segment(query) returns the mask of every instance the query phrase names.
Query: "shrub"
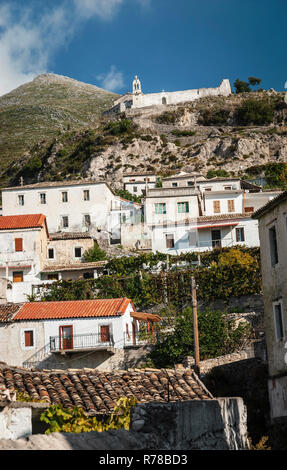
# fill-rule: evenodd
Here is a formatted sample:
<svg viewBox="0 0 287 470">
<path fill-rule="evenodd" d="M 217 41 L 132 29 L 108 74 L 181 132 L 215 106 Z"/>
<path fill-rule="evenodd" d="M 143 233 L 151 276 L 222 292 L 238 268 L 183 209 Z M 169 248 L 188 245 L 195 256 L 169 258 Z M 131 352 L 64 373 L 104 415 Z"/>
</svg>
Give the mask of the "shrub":
<svg viewBox="0 0 287 470">
<path fill-rule="evenodd" d="M 217 177 L 229 177 L 229 173 L 225 170 L 219 169 L 217 170 L 209 170 L 206 175 L 207 179 L 209 179 Z"/>
<path fill-rule="evenodd" d="M 105 251 L 101 250 L 99 246 L 95 242 L 94 247 L 93 247 L 85 251 L 84 255 L 83 253 L 83 258 L 85 262 L 94 262 L 104 260 L 108 259 L 106 254 Z"/>
<path fill-rule="evenodd" d="M 108 123 L 105 129 L 110 135 L 118 135 L 131 132 L 132 131 L 134 126 L 133 125 L 132 121 L 128 119 L 121 119 L 123 120 Z"/>
<path fill-rule="evenodd" d="M 205 109 L 201 111 L 199 119 L 200 124 L 205 125 L 203 126 L 218 125 L 222 125 L 227 124 L 230 113 L 229 110 L 225 109 L 216 109 L 218 110 L 210 109 Z"/>
<path fill-rule="evenodd" d="M 201 360 L 207 359 L 234 352 L 243 345 L 250 335 L 250 326 L 242 323 L 235 327 L 235 321 L 228 319 L 226 314 L 220 311 L 215 311 L 207 310 L 203 312 L 198 312 L 198 322 L 199 342 L 200 356 Z M 193 355 L 193 345 L 194 341 L 193 330 L 193 313 L 191 308 L 187 308 L 176 320 L 174 332 L 165 335 L 155 346 L 148 357 L 156 367 L 172 367 L 176 364 L 182 362 L 187 355 Z"/>
<path fill-rule="evenodd" d="M 49 426 L 45 433 L 45 434 L 49 434 L 53 432 L 81 433 L 94 431 L 101 432 L 113 429 L 124 429 L 129 430 L 130 422 L 130 412 L 132 407 L 137 403 L 137 399 L 134 397 L 121 397 L 114 408 L 112 413 L 110 416 L 99 419 L 95 417 L 90 417 L 86 415 L 82 408 L 76 407 L 69 409 L 64 408 L 61 404 L 51 406 L 41 414 L 40 420 L 44 422 Z"/>
<path fill-rule="evenodd" d="M 262 100 L 249 99 L 244 101 L 242 105 L 236 110 L 235 117 L 238 123 L 245 126 L 252 125 L 264 125 L 269 124 L 273 121 L 274 117 L 274 107 L 266 101 Z"/>
</svg>

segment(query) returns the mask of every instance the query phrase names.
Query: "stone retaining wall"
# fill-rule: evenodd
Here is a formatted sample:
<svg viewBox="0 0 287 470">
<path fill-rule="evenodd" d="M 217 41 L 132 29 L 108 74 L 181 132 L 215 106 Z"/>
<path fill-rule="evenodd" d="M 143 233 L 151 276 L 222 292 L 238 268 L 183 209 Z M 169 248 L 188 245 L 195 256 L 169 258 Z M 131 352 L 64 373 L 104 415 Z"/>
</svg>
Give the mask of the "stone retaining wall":
<svg viewBox="0 0 287 470">
<path fill-rule="evenodd" d="M 246 408 L 241 398 L 218 398 L 220 399 L 184 401 L 186 402 L 160 403 L 156 402 L 136 405 L 132 411 L 130 431 L 121 430 L 98 433 L 96 432 L 76 434 L 64 433 L 54 433 L 50 435 L 39 434 L 27 436 L 29 432 L 28 426 L 23 427 L 22 415 L 24 412 L 26 424 L 29 420 L 29 408 L 26 403 L 22 408 L 13 408 L 13 414 L 17 415 L 18 431 L 14 426 L 12 434 L 11 422 L 6 421 L 7 426 L 5 438 L 0 434 L 0 450 L 86 450 L 90 449 L 105 450 L 218 450 L 243 450 L 248 449 L 246 416 Z M 3 410 L 0 414 L 0 424 L 3 416 Z M 14 441 L 15 437 L 21 438 Z"/>
</svg>

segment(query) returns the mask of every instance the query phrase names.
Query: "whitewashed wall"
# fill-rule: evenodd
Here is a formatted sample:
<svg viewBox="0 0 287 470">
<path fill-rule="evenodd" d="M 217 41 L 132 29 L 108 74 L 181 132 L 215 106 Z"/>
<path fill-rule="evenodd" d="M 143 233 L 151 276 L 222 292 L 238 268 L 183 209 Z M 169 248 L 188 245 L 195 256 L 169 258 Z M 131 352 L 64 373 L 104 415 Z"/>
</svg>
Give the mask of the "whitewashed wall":
<svg viewBox="0 0 287 470">
<path fill-rule="evenodd" d="M 90 215 L 92 225 L 97 228 L 102 229 L 106 229 L 108 224 L 108 219 L 111 207 L 115 197 L 108 187 L 105 183 L 93 183 L 95 184 L 64 185 L 52 186 L 28 188 L 22 187 L 7 189 L 2 192 L 3 215 L 24 214 L 43 213 L 47 218 L 48 229 L 51 233 L 60 231 L 77 232 L 87 231 L 87 227 L 84 224 L 84 215 Z M 68 216 L 69 220 L 69 228 L 63 228 L 61 220 L 63 216 Z M 90 190 L 90 200 L 85 202 L 83 195 L 84 190 Z M 46 204 L 41 204 L 40 197 L 41 192 L 46 194 Z M 62 192 L 68 192 L 68 202 L 62 202 Z M 18 202 L 18 195 L 24 195 L 24 204 L 22 207 Z"/>
</svg>

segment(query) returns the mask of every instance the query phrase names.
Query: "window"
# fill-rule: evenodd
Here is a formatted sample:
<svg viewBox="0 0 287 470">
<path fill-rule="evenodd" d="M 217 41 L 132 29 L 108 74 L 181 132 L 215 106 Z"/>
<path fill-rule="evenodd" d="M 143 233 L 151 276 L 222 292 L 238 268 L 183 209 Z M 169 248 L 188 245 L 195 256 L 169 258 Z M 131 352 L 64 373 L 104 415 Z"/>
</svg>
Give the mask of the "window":
<svg viewBox="0 0 287 470">
<path fill-rule="evenodd" d="M 22 252 L 23 250 L 23 239 L 21 238 L 15 238 L 15 251 L 18 252 Z"/>
<path fill-rule="evenodd" d="M 46 193 L 40 193 L 40 203 L 42 204 L 46 204 Z"/>
<path fill-rule="evenodd" d="M 88 190 L 84 190 L 83 193 L 84 201 L 89 201 L 90 199 L 90 191 Z"/>
<path fill-rule="evenodd" d="M 63 193 L 62 191 L 62 202 L 64 203 L 68 202 L 68 194 L 65 190 Z"/>
<path fill-rule="evenodd" d="M 109 342 L 110 340 L 110 326 L 108 325 L 101 325 L 100 328 L 100 338 L 101 342 Z"/>
<path fill-rule="evenodd" d="M 228 202 L 228 212 L 234 212 L 235 210 L 234 200 L 230 200 L 226 201 Z"/>
<path fill-rule="evenodd" d="M 49 248 L 48 251 L 48 258 L 50 259 L 54 259 L 54 248 Z"/>
<path fill-rule="evenodd" d="M 133 191 L 134 193 L 137 192 L 137 186 L 133 186 Z"/>
<path fill-rule="evenodd" d="M 220 207 L 220 201 L 218 200 L 214 201 L 213 202 L 213 207 L 214 213 L 219 213 L 221 212 Z"/>
<path fill-rule="evenodd" d="M 69 223 L 68 216 L 63 216 L 62 219 L 62 226 L 63 228 L 67 228 L 69 227 Z"/>
<path fill-rule="evenodd" d="M 188 181 L 187 184 L 188 188 L 189 187 L 193 186 L 193 182 L 192 181 Z"/>
<path fill-rule="evenodd" d="M 273 305 L 274 314 L 275 332 L 275 336 L 277 341 L 279 341 L 283 339 L 284 337 L 283 320 L 282 315 L 282 304 L 279 300 L 279 302 L 274 302 Z"/>
<path fill-rule="evenodd" d="M 269 229 L 269 237 L 270 251 L 271 261 L 271 265 L 274 266 L 278 263 L 278 253 L 277 240 L 276 229 L 274 225 L 273 227 Z"/>
<path fill-rule="evenodd" d="M 23 282 L 23 271 L 14 271 L 12 275 L 13 277 L 13 281 L 14 283 L 18 283 Z"/>
<path fill-rule="evenodd" d="M 166 239 L 166 248 L 174 248 L 174 235 L 172 234 L 167 234 L 165 235 Z"/>
<path fill-rule="evenodd" d="M 20 206 L 24 206 L 24 195 L 18 195 L 18 203 Z"/>
<path fill-rule="evenodd" d="M 254 212 L 254 207 L 245 207 L 245 212 L 248 213 Z"/>
<path fill-rule="evenodd" d="M 80 247 L 75 247 L 74 252 L 75 259 L 76 258 L 81 258 L 82 256 L 82 248 Z"/>
<path fill-rule="evenodd" d="M 177 182 L 173 182 L 172 185 L 172 187 L 178 187 L 178 183 Z"/>
<path fill-rule="evenodd" d="M 34 331 L 32 330 L 26 330 L 28 331 L 24 331 L 24 343 L 25 347 L 33 347 L 34 345 Z"/>
<path fill-rule="evenodd" d="M 89 227 L 91 224 L 91 219 L 89 214 L 85 214 L 84 217 L 84 225 L 85 227 Z"/>
<path fill-rule="evenodd" d="M 206 188 L 205 187 L 205 191 L 211 191 L 212 188 L 210 187 Z"/>
<path fill-rule="evenodd" d="M 178 212 L 179 213 L 188 213 L 189 211 L 189 203 L 187 202 L 179 202 L 178 204 L 177 202 Z"/>
<path fill-rule="evenodd" d="M 53 274 L 48 274 L 47 276 L 47 280 L 59 280 L 59 274 L 57 273 L 51 273 Z"/>
<path fill-rule="evenodd" d="M 244 228 L 242 227 L 238 228 L 236 228 L 236 242 L 244 242 L 245 240 Z"/>
<path fill-rule="evenodd" d="M 156 203 L 155 206 L 155 213 L 158 214 L 166 214 L 166 203 Z"/>
<path fill-rule="evenodd" d="M 226 186 L 225 185 L 224 190 L 230 190 L 233 188 L 230 186 Z"/>
<path fill-rule="evenodd" d="M 193 247 L 197 245 L 197 235 L 195 230 L 193 230 L 188 232 L 188 236 L 189 246 L 192 246 Z"/>
</svg>

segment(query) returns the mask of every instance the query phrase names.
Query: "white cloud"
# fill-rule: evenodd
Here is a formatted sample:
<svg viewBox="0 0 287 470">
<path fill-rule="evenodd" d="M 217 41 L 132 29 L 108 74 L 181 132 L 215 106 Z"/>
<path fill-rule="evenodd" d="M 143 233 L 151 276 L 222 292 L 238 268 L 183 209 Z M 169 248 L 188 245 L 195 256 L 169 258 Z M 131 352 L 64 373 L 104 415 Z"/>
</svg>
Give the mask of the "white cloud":
<svg viewBox="0 0 287 470">
<path fill-rule="evenodd" d="M 129 0 L 62 0 L 54 10 L 48 7 L 42 9 L 40 13 L 35 9 L 24 6 L 20 8 L 10 0 L 0 6 L 0 96 L 12 90 L 22 84 L 31 80 L 40 74 L 48 72 L 53 57 L 56 51 L 67 44 L 84 22 L 94 17 L 104 21 L 111 20 L 118 11 L 119 7 Z M 110 71 L 106 74 L 101 75 L 102 86 L 109 90 L 116 90 L 123 87 L 123 77 L 121 72 L 117 71 L 115 67 L 111 67 Z M 130 0 L 145 5 L 151 0 Z"/>
<path fill-rule="evenodd" d="M 101 74 L 96 77 L 99 82 L 103 88 L 109 91 L 117 91 L 123 88 L 124 86 L 124 81 L 122 72 L 118 71 L 114 65 L 113 64 L 110 68 L 109 72 L 105 74 Z"/>
<path fill-rule="evenodd" d="M 0 31 L 0 95 L 4 94 L 24 83 L 31 80 L 36 76 L 47 71 L 48 65 L 53 54 L 58 47 L 63 45 L 69 39 L 72 34 L 72 30 L 65 9 L 61 6 L 49 12 L 44 13 L 35 22 L 35 18 L 32 19 L 32 11 L 27 9 L 22 12 L 21 19 L 17 20 L 12 7 L 7 4 L 1 7 L 5 17 L 0 15 L 2 19 Z"/>
<path fill-rule="evenodd" d="M 94 17 L 92 16 L 97 16 L 103 19 L 107 20 L 112 18 L 115 14 L 118 8 L 125 0 L 74 0 L 74 2 L 78 15 L 84 19 L 88 19 Z"/>
</svg>

